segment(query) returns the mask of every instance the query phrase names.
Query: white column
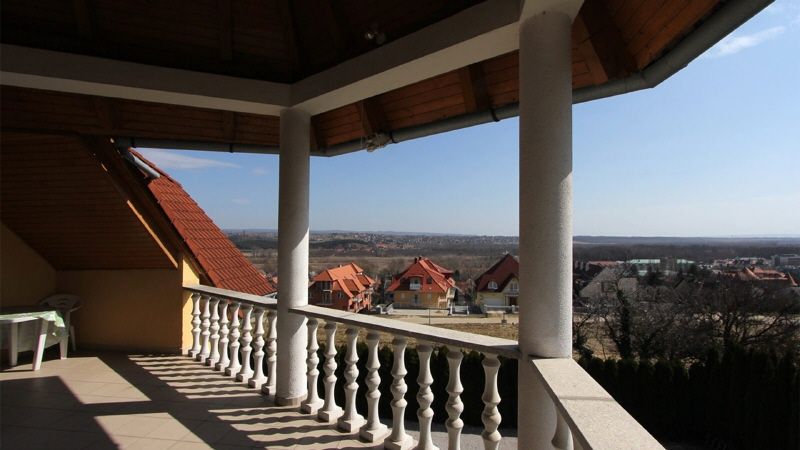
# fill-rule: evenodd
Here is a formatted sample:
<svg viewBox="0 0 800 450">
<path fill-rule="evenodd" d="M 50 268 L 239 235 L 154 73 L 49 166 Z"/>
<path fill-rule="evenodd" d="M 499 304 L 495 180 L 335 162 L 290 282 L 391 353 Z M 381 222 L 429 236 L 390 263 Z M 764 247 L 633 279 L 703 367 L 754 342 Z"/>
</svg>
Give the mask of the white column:
<svg viewBox="0 0 800 450">
<path fill-rule="evenodd" d="M 367 397 L 368 408 L 367 421 L 360 431 L 360 437 L 371 443 L 374 443 L 385 438 L 388 434 L 388 430 L 386 426 L 380 422 L 379 415 L 379 402 L 381 394 L 379 388 L 381 379 L 378 371 L 380 367 L 380 362 L 378 354 L 378 346 L 380 335 L 378 332 L 369 330 L 366 339 L 369 354 L 366 366 L 368 374 L 365 380 L 368 391 L 366 395 Z"/>
<path fill-rule="evenodd" d="M 252 327 L 251 318 L 253 307 L 254 306 L 246 304 L 242 307 L 244 311 L 241 342 L 241 349 L 242 367 L 235 379 L 247 383 L 253 375 L 252 363 L 250 358 L 252 351 Z"/>
<path fill-rule="evenodd" d="M 308 297 L 309 212 L 310 116 L 304 112 L 292 109 L 284 109 L 280 116 L 279 218 L 278 231 L 279 248 L 278 263 L 279 280 L 277 331 L 278 335 L 276 404 L 298 406 L 307 394 L 305 381 L 306 339 L 305 320 L 303 316 L 289 313 L 289 308 L 307 305 Z"/>
<path fill-rule="evenodd" d="M 195 357 L 196 360 L 204 363 L 210 354 L 209 341 L 210 314 L 209 305 L 211 298 L 205 295 L 201 295 L 201 301 L 203 304 L 200 339 L 201 343 L 201 350 Z"/>
<path fill-rule="evenodd" d="M 448 450 L 460 450 L 460 440 L 461 434 L 464 424 L 460 416 L 464 409 L 464 405 L 460 398 L 463 388 L 460 377 L 460 368 L 463 358 L 463 354 L 460 348 L 448 348 L 447 358 L 449 369 L 449 379 L 447 389 L 449 396 L 446 406 L 448 417 L 446 421 L 446 425 L 448 432 Z"/>
<path fill-rule="evenodd" d="M 404 356 L 407 343 L 407 339 L 402 336 L 395 336 L 392 342 L 394 360 L 393 361 L 392 373 L 393 381 L 391 385 L 391 390 L 393 397 L 391 404 L 393 415 L 393 419 L 391 433 L 384 441 L 384 448 L 390 450 L 406 450 L 410 449 L 414 446 L 414 442 L 411 436 L 406 433 L 404 419 L 407 402 L 404 397 L 407 391 L 407 387 L 404 378 L 407 373 L 404 360 Z"/>
<path fill-rule="evenodd" d="M 209 339 L 210 343 L 211 353 L 205 361 L 204 364 L 213 368 L 219 360 L 219 350 L 218 346 L 220 337 L 219 333 L 220 327 L 218 306 L 220 301 L 221 300 L 215 297 L 210 300 L 210 311 L 211 309 L 210 325 L 209 329 L 210 333 Z"/>
<path fill-rule="evenodd" d="M 323 402 L 318 393 L 317 385 L 319 373 L 318 367 L 319 361 L 317 354 L 319 347 L 317 341 L 317 337 L 318 323 L 317 319 L 313 318 L 308 320 L 307 324 L 308 332 L 307 359 L 307 386 L 308 394 L 301 406 L 301 411 L 312 414 L 316 414 L 321 407 Z"/>
<path fill-rule="evenodd" d="M 346 382 L 344 387 L 346 396 L 344 413 L 338 420 L 338 428 L 349 433 L 353 433 L 361 428 L 365 422 L 364 418 L 357 412 L 356 405 L 356 396 L 358 389 L 357 378 L 359 373 L 357 366 L 358 358 L 357 349 L 358 329 L 352 326 L 347 328 L 346 332 L 347 348 L 345 359 L 345 378 Z"/>
<path fill-rule="evenodd" d="M 200 307 L 200 294 L 194 293 L 190 295 L 193 303 L 192 318 L 191 324 L 192 324 L 193 345 L 189 352 L 189 356 L 194 358 L 199 353 L 201 348 L 200 335 L 201 330 L 200 326 L 201 322 L 200 315 L 201 314 Z"/>
<path fill-rule="evenodd" d="M 241 303 L 237 302 L 233 302 L 231 314 L 230 350 L 230 363 L 226 369 L 225 367 L 225 375 L 235 377 L 241 369 L 240 356 L 239 357 L 240 339 L 240 324 L 239 315 Z"/>
<path fill-rule="evenodd" d="M 267 373 L 267 381 L 262 387 L 262 393 L 271 396 L 275 395 L 276 389 L 276 367 L 277 337 L 276 322 L 277 312 L 274 310 L 269 310 L 267 316 L 267 321 L 268 327 L 266 349 Z"/>
<path fill-rule="evenodd" d="M 482 434 L 485 450 L 497 450 L 501 439 L 501 435 L 497 430 L 501 421 L 501 416 L 497 407 L 501 399 L 500 398 L 497 385 L 497 377 L 500 365 L 497 355 L 485 354 L 482 364 L 484 369 L 485 377 L 485 384 L 482 399 L 484 403 L 484 409 L 482 415 L 482 421 L 484 425 L 484 430 Z"/>
<path fill-rule="evenodd" d="M 519 71 L 519 94 L 520 246 L 520 295 L 519 344 L 523 359 L 519 365 L 519 440 L 532 448 L 551 448 L 556 426 L 556 418 L 554 405 L 538 382 L 530 364 L 524 362 L 527 355 L 546 357 L 571 357 L 572 277 L 572 128 L 571 23 L 581 1 L 561 1 L 526 0 L 523 16 L 520 20 Z"/>
<path fill-rule="evenodd" d="M 324 381 L 325 394 L 323 407 L 318 411 L 318 416 L 319 420 L 330 423 L 335 422 L 343 413 L 342 409 L 336 404 L 335 395 L 335 387 L 337 379 L 335 373 L 337 366 L 335 359 L 336 354 L 335 335 L 337 327 L 337 323 L 333 322 L 327 322 L 324 328 L 326 336 L 325 351 L 325 359 L 324 370 L 325 374 Z"/>
<path fill-rule="evenodd" d="M 264 327 L 264 317 L 266 313 L 266 309 L 261 307 L 257 307 L 255 316 L 256 326 L 253 357 L 254 359 L 254 375 L 248 382 L 248 386 L 253 388 L 260 389 L 263 384 L 267 381 L 263 368 L 264 364 L 264 351 L 265 341 L 264 336 L 265 332 Z"/>
<path fill-rule="evenodd" d="M 230 363 L 229 352 L 229 331 L 228 306 L 230 301 L 226 299 L 221 299 L 219 307 L 220 311 L 220 329 L 219 350 L 220 356 L 219 361 L 215 366 L 214 371 L 224 371 Z"/>
<path fill-rule="evenodd" d="M 430 387 L 434 380 L 433 379 L 430 368 L 430 361 L 433 350 L 432 346 L 426 342 L 418 342 L 417 346 L 417 350 L 419 357 L 419 371 L 417 380 L 419 387 L 417 398 L 419 407 L 417 413 L 419 428 L 419 441 L 417 446 L 417 450 L 440 450 L 433 443 L 431 431 L 431 426 L 434 413 L 431 407 L 434 397 L 433 393 Z"/>
</svg>

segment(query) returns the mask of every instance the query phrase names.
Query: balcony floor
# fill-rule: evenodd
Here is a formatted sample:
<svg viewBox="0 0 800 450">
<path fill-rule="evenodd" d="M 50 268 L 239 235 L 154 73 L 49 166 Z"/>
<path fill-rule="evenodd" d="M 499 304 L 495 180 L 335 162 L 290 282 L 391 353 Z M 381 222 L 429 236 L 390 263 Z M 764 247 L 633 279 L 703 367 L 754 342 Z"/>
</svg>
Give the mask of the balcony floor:
<svg viewBox="0 0 800 450">
<path fill-rule="evenodd" d="M 65 360 L 55 359 L 48 353 L 40 371 L 31 372 L 29 359 L 20 358 L 20 365 L 0 372 L 0 449 L 81 449 L 85 448 L 168 449 L 243 449 L 247 448 L 304 449 L 346 449 L 379 448 L 383 446 L 359 441 L 355 435 L 340 432 L 293 408 L 277 407 L 263 395 L 204 367 L 187 357 L 105 353 L 78 354 Z M 465 450 L 483 448 L 478 429 L 465 429 L 461 447 Z M 434 439 L 439 448 L 447 448 L 446 431 L 440 426 L 434 430 Z M 504 437 L 500 448 L 516 448 L 516 437 Z M 408 423 L 410 433 L 416 438 L 415 423 Z"/>
</svg>

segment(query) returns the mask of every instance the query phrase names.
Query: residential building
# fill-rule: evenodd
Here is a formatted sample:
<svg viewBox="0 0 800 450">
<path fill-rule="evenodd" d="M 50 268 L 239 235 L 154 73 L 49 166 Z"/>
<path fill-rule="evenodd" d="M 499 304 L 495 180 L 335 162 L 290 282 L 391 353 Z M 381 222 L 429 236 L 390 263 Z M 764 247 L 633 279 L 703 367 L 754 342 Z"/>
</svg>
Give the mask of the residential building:
<svg viewBox="0 0 800 450">
<path fill-rule="evenodd" d="M 777 267 L 786 266 L 800 266 L 800 254 L 780 254 L 772 256 L 773 265 Z"/>
<path fill-rule="evenodd" d="M 415 258 L 410 266 L 393 279 L 392 283 L 387 290 L 387 292 L 395 306 L 434 308 L 447 308 L 456 295 L 456 284 L 453 278 L 453 272 L 434 263 L 430 259 L 419 256 Z"/>
<path fill-rule="evenodd" d="M 744 281 L 749 281 L 757 283 L 763 287 L 772 289 L 793 288 L 799 287 L 796 281 L 790 274 L 773 269 L 768 269 L 752 266 L 739 269 L 741 270 L 723 272 L 724 275 L 733 276 Z"/>
<path fill-rule="evenodd" d="M 625 268 L 618 266 L 614 267 L 606 267 L 599 273 L 584 287 L 580 290 L 579 297 L 582 299 L 599 299 L 610 298 L 616 296 L 618 291 L 622 291 L 626 295 L 633 295 L 638 289 L 638 282 L 637 277 L 625 276 Z"/>
<path fill-rule="evenodd" d="M 648 259 L 634 259 L 627 261 L 627 264 L 635 266 L 637 269 L 639 276 L 643 276 L 649 272 L 658 272 L 668 276 L 674 275 L 680 271 L 687 272 L 696 262 L 689 260 L 680 258 L 664 257 L 666 258 Z"/>
<path fill-rule="evenodd" d="M 477 278 L 475 285 L 476 304 L 488 307 L 518 307 L 519 285 L 519 262 L 515 257 L 507 253 L 499 260 Z"/>
<path fill-rule="evenodd" d="M 372 295 L 377 282 L 366 275 L 361 267 L 354 263 L 347 264 L 323 270 L 312 278 L 312 282 L 309 288 L 309 304 L 324 306 L 347 311 L 357 312 L 371 306 Z"/>
</svg>

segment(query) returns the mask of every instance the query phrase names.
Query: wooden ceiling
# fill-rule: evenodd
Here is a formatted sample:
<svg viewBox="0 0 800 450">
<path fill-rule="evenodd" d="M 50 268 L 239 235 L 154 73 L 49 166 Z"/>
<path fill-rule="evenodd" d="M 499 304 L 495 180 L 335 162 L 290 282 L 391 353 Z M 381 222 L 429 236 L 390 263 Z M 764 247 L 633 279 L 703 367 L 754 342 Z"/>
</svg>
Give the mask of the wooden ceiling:
<svg viewBox="0 0 800 450">
<path fill-rule="evenodd" d="M 146 0 L 75 0 L 71 2 L 56 0 L 3 0 L 2 5 L 2 41 L 6 43 L 272 81 L 296 81 L 375 48 L 376 42 L 363 37 L 372 28 L 384 33 L 388 42 L 397 39 L 476 4 L 479 0 L 296 0 L 231 1 L 219 0 L 161 2 Z M 278 118 L 131 101 L 99 99 L 88 96 L 3 88 L 3 127 L 30 129 L 67 129 L 91 134 L 278 146 Z M 518 102 L 518 55 L 512 52 L 312 117 L 312 151 L 364 138 L 378 131 L 386 132 L 437 121 Z M 573 26 L 572 67 L 574 89 L 601 84 L 627 76 L 650 65 L 718 9 L 720 0 L 586 0 Z"/>
<path fill-rule="evenodd" d="M 20 133 L 4 131 L 0 139 L 0 201 L 2 205 L 2 221 L 58 270 L 175 268 L 174 264 L 148 230 L 125 195 L 104 166 L 93 155 L 83 138 L 72 135 L 49 135 Z"/>
</svg>

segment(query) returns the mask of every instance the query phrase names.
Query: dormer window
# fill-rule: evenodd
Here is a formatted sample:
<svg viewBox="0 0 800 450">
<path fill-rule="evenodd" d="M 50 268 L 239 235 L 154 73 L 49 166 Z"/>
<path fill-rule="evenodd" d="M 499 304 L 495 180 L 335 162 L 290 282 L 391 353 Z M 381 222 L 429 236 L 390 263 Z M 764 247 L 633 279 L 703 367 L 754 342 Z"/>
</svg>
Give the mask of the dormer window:
<svg viewBox="0 0 800 450">
<path fill-rule="evenodd" d="M 490 281 L 488 284 L 488 289 L 492 290 L 496 290 L 498 287 L 497 283 L 494 281 Z"/>
<path fill-rule="evenodd" d="M 421 287 L 421 279 L 416 277 L 415 278 L 411 278 L 409 281 L 409 289 L 412 290 L 419 290 Z"/>
</svg>

